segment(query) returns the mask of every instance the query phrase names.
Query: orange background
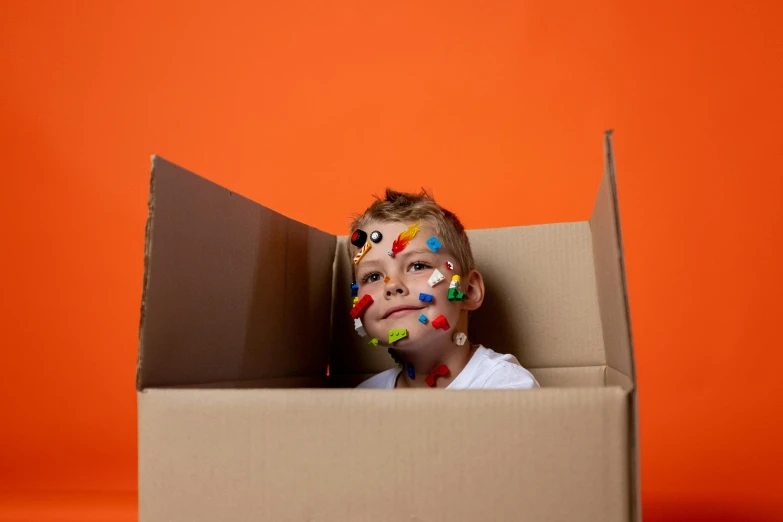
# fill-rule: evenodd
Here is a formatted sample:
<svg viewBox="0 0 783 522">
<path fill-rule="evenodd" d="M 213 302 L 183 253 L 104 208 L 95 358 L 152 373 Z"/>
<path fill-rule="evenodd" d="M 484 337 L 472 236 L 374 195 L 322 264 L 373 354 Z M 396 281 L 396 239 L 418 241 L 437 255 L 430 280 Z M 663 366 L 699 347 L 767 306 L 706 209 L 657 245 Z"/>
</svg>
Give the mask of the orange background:
<svg viewBox="0 0 783 522">
<path fill-rule="evenodd" d="M 132 520 L 135 516 L 136 458 L 135 368 L 150 153 L 157 153 L 280 212 L 335 233 L 347 233 L 348 217 L 389 184 L 402 190 L 427 186 L 471 228 L 587 219 L 602 170 L 602 130 L 616 128 L 617 164 L 640 392 L 643 495 L 645 520 L 783 520 L 783 393 L 779 384 L 783 358 L 777 323 L 781 318 L 780 238 L 783 221 L 783 47 L 781 2 L 661 2 L 631 7 L 632 2 L 328 2 L 157 2 L 3 2 L 0 11 L 0 146 L 3 289 L 0 457 L 0 519 L 47 520 L 57 513 L 78 520 Z"/>
</svg>

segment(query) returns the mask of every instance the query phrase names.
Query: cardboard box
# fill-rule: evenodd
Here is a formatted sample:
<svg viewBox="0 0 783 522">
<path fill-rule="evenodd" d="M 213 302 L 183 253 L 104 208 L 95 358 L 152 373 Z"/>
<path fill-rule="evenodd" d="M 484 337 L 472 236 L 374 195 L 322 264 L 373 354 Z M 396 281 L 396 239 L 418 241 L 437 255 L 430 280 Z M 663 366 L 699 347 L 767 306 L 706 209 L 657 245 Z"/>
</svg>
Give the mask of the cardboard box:
<svg viewBox="0 0 783 522">
<path fill-rule="evenodd" d="M 471 319 L 470 338 L 498 351 L 514 353 L 543 386 L 536 390 L 360 390 L 347 388 L 393 365 L 384 348 L 372 348 L 355 334 L 349 315 L 351 274 L 344 236 L 331 235 L 285 217 L 157 157 L 153 157 L 137 377 L 139 437 L 139 518 L 141 522 L 320 521 L 618 521 L 640 520 L 640 508 L 636 384 L 618 216 L 610 132 L 606 136 L 606 167 L 590 221 L 469 231 L 477 265 L 488 286 L 485 304 Z"/>
</svg>

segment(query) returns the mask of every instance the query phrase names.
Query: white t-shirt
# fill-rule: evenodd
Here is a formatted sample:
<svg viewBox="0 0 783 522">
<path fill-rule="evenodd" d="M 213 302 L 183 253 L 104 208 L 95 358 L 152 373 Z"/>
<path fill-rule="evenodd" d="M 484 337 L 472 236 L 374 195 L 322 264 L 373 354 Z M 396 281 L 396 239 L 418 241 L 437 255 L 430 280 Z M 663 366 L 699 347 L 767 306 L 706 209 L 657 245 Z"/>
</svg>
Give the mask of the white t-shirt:
<svg viewBox="0 0 783 522">
<path fill-rule="evenodd" d="M 539 384 L 531 373 L 523 367 L 513 355 L 497 353 L 490 349 L 479 346 L 466 366 L 445 389 L 517 389 L 538 388 Z M 357 387 L 359 388 L 394 388 L 397 378 L 401 371 L 397 367 L 380 373 L 366 380 Z"/>
</svg>

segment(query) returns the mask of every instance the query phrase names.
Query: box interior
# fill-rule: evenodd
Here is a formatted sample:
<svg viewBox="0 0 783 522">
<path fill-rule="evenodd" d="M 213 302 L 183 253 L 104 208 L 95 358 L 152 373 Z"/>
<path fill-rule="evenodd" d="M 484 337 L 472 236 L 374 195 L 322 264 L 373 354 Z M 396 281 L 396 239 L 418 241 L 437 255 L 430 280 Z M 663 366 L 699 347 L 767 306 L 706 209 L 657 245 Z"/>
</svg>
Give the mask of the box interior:
<svg viewBox="0 0 783 522">
<path fill-rule="evenodd" d="M 137 387 L 351 387 L 374 374 L 394 366 L 384 347 L 374 348 L 356 334 L 350 317 L 352 266 L 346 246 L 348 236 L 334 236 L 283 216 L 158 157 L 154 157 L 145 261 L 145 277 Z M 588 221 L 468 231 L 478 269 L 483 273 L 487 290 L 484 305 L 471 316 L 469 331 L 471 341 L 517 357 L 545 387 L 618 385 L 630 390 L 635 380 L 627 321 L 625 295 L 612 176 L 604 174 L 592 216 Z"/>
</svg>

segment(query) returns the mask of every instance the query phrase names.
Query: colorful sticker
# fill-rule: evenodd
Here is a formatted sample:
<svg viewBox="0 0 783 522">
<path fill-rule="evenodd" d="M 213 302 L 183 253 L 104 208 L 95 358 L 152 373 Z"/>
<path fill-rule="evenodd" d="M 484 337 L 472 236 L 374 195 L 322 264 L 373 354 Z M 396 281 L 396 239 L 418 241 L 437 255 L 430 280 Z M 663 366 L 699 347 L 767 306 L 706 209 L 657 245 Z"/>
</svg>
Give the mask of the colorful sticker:
<svg viewBox="0 0 783 522">
<path fill-rule="evenodd" d="M 394 329 L 389 331 L 389 344 L 392 344 L 407 336 L 408 334 L 407 329 Z"/>
<path fill-rule="evenodd" d="M 435 387 L 437 377 L 447 376 L 449 372 L 448 366 L 442 364 L 439 366 L 425 378 L 425 383 L 430 387 Z"/>
<path fill-rule="evenodd" d="M 354 258 L 353 261 L 354 264 L 358 264 L 359 262 L 366 253 L 371 249 L 372 245 L 370 242 L 366 242 L 364 245 L 358 252 Z"/>
<path fill-rule="evenodd" d="M 353 245 L 357 247 L 361 247 L 367 240 L 367 234 L 363 230 L 357 229 L 351 236 L 350 241 Z"/>
<path fill-rule="evenodd" d="M 353 308 L 351 309 L 350 314 L 353 319 L 359 318 L 374 301 L 370 294 L 365 294 Z"/>
<path fill-rule="evenodd" d="M 437 284 L 445 279 L 445 276 L 436 269 L 435 269 L 432 274 L 428 280 L 428 282 L 429 286 L 433 287 Z"/>
<path fill-rule="evenodd" d="M 446 332 L 450 327 L 448 321 L 445 316 L 441 315 L 435 319 L 431 321 L 432 326 L 436 329 L 442 329 Z"/>
<path fill-rule="evenodd" d="M 436 253 L 442 246 L 438 239 L 434 236 L 427 240 L 427 246 L 431 249 L 433 253 Z"/>
<path fill-rule="evenodd" d="M 408 244 L 415 236 L 419 230 L 420 225 L 419 221 L 408 228 L 408 229 L 400 234 L 397 239 L 393 241 L 392 250 L 391 249 L 392 254 L 397 254 L 401 252 L 406 248 Z"/>
<path fill-rule="evenodd" d="M 421 301 L 428 302 L 432 302 L 433 300 L 433 296 L 429 294 L 424 293 L 420 293 L 419 296 L 419 300 Z"/>
<path fill-rule="evenodd" d="M 362 322 L 360 318 L 357 318 L 353 320 L 355 324 L 355 329 L 360 336 L 361 337 L 366 337 L 367 335 L 365 328 L 363 326 Z"/>
</svg>

